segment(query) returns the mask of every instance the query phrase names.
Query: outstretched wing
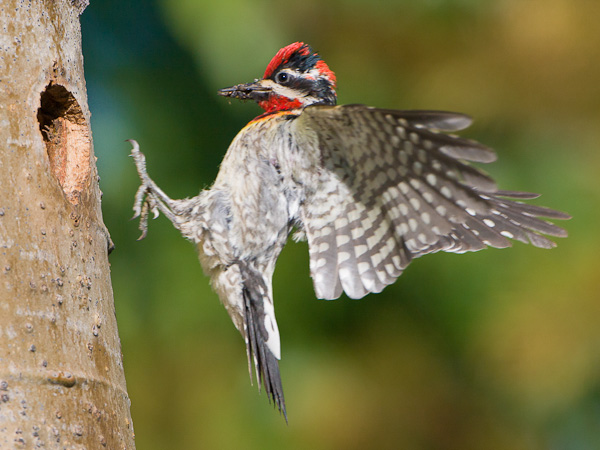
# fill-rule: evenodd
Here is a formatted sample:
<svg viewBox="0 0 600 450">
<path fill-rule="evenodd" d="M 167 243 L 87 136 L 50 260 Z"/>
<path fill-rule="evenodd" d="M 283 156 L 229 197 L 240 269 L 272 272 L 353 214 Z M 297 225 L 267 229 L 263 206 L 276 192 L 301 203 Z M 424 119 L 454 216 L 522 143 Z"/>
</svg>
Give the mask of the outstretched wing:
<svg viewBox="0 0 600 450">
<path fill-rule="evenodd" d="M 500 248 L 510 246 L 509 238 L 544 248 L 556 245 L 543 235 L 566 237 L 566 230 L 539 218 L 568 219 L 568 214 L 518 201 L 536 198 L 537 194 L 497 190 L 494 180 L 467 161 L 486 163 L 494 161 L 496 154 L 478 142 L 440 132 L 463 129 L 471 123 L 468 116 L 455 113 L 431 111 L 403 111 L 376 109 L 360 105 L 341 106 L 315 106 L 306 108 L 294 122 L 296 132 L 303 135 L 307 145 L 316 147 L 320 162 L 316 187 L 306 190 L 306 198 L 301 209 L 301 221 L 309 243 L 311 273 L 318 298 L 333 299 L 339 297 L 343 289 L 350 298 L 360 298 L 370 292 L 378 292 L 395 281 L 412 259 L 436 251 L 457 252 L 477 251 L 488 246 Z"/>
</svg>

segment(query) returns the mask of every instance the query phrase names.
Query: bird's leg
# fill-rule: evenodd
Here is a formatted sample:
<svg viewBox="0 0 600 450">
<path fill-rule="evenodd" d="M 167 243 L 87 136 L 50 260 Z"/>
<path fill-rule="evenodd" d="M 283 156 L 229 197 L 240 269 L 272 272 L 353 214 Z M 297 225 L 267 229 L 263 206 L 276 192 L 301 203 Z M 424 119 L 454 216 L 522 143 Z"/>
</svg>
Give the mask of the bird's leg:
<svg viewBox="0 0 600 450">
<path fill-rule="evenodd" d="M 160 210 L 176 227 L 178 223 L 177 200 L 173 200 L 166 195 L 147 174 L 145 156 L 139 149 L 138 143 L 134 140 L 129 140 L 133 147 L 131 153 L 135 163 L 137 171 L 142 183 L 135 196 L 135 202 L 133 207 L 134 215 L 131 219 L 140 218 L 139 228 L 142 232 L 138 240 L 142 239 L 146 236 L 148 227 L 148 218 L 149 212 L 153 212 L 154 218 L 158 217 Z"/>
</svg>

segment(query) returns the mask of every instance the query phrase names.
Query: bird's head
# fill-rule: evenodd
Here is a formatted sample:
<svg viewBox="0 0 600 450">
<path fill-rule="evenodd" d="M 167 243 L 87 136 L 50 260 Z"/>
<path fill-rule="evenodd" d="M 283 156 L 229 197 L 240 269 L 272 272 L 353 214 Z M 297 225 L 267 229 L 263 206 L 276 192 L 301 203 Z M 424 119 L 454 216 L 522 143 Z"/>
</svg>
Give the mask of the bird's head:
<svg viewBox="0 0 600 450">
<path fill-rule="evenodd" d="M 302 108 L 313 104 L 336 105 L 336 79 L 335 75 L 317 53 L 312 50 L 310 46 L 301 42 L 297 42 L 280 49 L 267 66 L 263 78 L 250 83 L 237 85 L 218 91 L 219 95 L 246 100 L 254 100 L 268 113 Z"/>
</svg>

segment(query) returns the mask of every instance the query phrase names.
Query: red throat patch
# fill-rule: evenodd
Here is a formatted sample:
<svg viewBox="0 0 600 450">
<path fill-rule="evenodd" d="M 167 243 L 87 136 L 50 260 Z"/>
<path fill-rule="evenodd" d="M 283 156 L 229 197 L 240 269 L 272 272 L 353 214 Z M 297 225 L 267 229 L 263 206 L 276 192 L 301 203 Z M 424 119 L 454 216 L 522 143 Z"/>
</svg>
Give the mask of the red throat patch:
<svg viewBox="0 0 600 450">
<path fill-rule="evenodd" d="M 268 100 L 258 102 L 259 106 L 264 109 L 268 113 L 277 111 L 292 110 L 290 109 L 300 108 L 303 104 L 297 99 L 290 99 L 286 97 L 280 96 L 271 95 Z"/>
</svg>

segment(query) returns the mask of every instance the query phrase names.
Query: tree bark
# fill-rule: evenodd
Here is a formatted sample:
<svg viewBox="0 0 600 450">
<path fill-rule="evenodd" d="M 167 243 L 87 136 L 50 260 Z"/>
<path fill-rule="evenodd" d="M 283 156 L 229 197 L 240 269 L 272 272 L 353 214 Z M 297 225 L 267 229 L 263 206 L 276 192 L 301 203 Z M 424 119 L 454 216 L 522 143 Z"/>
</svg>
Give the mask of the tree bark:
<svg viewBox="0 0 600 450">
<path fill-rule="evenodd" d="M 0 448 L 134 449 L 133 432 L 115 315 L 108 256 L 111 241 L 102 220 L 97 172 L 89 124 L 90 120 L 83 69 L 79 15 L 85 7 L 85 0 L 3 0 L 0 14 Z"/>
</svg>

